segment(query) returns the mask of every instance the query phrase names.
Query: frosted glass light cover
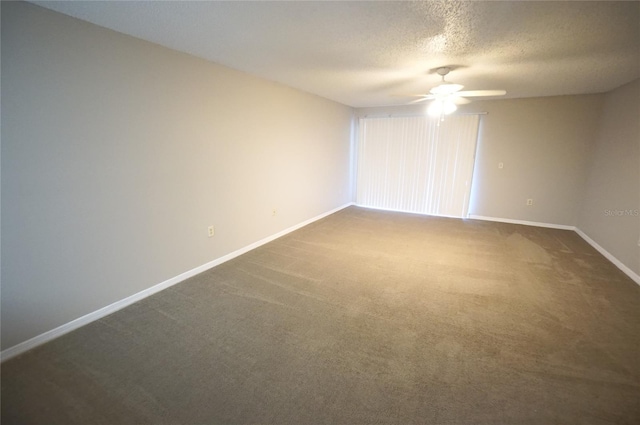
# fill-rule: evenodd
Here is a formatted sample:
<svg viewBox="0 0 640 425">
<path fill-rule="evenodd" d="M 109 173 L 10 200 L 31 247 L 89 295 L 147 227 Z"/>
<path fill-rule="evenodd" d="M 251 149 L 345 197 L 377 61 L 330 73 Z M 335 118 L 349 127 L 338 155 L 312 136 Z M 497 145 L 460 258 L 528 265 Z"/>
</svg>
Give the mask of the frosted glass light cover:
<svg viewBox="0 0 640 425">
<path fill-rule="evenodd" d="M 427 113 L 431 116 L 439 116 L 445 114 L 445 115 L 450 114 L 456 111 L 457 107 L 452 101 L 448 100 L 435 100 L 428 106 Z"/>
</svg>

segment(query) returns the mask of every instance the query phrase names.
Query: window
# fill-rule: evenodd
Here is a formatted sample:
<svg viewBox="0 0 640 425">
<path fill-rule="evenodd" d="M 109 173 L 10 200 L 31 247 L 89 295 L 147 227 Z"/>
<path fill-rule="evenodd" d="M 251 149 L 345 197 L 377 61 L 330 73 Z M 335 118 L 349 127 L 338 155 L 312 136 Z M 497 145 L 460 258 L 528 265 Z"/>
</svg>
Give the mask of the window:
<svg viewBox="0 0 640 425">
<path fill-rule="evenodd" d="M 468 212 L 479 120 L 479 115 L 449 116 L 441 122 L 436 118 L 423 116 L 407 117 L 361 118 L 359 122 L 357 185 L 357 204 L 361 206 L 441 216 L 466 217 Z"/>
</svg>

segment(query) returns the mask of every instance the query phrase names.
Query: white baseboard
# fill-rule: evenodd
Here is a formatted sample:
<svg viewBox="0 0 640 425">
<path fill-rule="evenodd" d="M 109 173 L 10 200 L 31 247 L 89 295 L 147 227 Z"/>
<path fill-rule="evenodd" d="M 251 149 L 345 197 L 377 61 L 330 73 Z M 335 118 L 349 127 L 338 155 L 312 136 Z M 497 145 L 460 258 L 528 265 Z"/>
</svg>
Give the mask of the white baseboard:
<svg viewBox="0 0 640 425">
<path fill-rule="evenodd" d="M 605 249 L 587 235 L 582 231 L 576 227 L 576 232 L 588 243 L 622 271 L 639 285 L 640 285 L 640 276 L 620 261 Z"/>
<path fill-rule="evenodd" d="M 307 220 L 223 256 L 146 289 L 65 324 L 4 350 L 0 354 L 0 361 L 4 361 L 70 332 L 81 327 L 115 312 L 167 288 L 214 267 L 294 231 L 354 204 L 351 202 Z"/>
<path fill-rule="evenodd" d="M 576 230 L 576 226 L 536 222 L 503 218 L 491 217 L 475 215 L 469 215 L 468 219 L 474 219 L 479 220 L 517 224 L 531 226 L 557 229 L 566 230 Z"/>
</svg>

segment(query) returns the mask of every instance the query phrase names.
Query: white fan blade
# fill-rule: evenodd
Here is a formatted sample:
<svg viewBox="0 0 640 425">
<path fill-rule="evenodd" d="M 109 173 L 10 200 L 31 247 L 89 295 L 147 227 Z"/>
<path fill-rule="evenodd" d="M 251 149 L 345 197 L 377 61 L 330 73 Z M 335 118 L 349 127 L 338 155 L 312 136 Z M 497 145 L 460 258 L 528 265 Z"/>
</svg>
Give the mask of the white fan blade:
<svg viewBox="0 0 640 425">
<path fill-rule="evenodd" d="M 421 98 L 407 103 L 409 104 L 413 104 L 421 102 L 432 99 L 434 97 L 430 96 L 424 96 Z"/>
<path fill-rule="evenodd" d="M 466 104 L 471 103 L 471 100 L 464 98 L 465 97 L 452 96 L 452 100 L 454 104 L 458 105 L 462 105 Z"/>
<path fill-rule="evenodd" d="M 456 95 L 458 95 L 468 97 L 472 97 L 495 96 L 501 96 L 506 94 L 506 90 L 475 90 L 473 91 L 461 91 L 456 93 Z"/>
<path fill-rule="evenodd" d="M 422 97 L 431 96 L 428 94 L 399 94 L 395 93 L 397 94 L 391 94 L 391 96 L 396 97 Z"/>
</svg>

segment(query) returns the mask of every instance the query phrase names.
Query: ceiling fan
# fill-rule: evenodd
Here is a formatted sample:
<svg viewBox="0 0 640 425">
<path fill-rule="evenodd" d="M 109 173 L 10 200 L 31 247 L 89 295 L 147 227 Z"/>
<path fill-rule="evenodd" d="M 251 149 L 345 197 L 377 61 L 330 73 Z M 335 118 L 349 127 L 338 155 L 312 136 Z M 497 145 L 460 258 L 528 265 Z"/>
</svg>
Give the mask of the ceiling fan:
<svg viewBox="0 0 640 425">
<path fill-rule="evenodd" d="M 448 67 L 439 67 L 436 72 L 442 77 L 441 84 L 431 89 L 428 94 L 413 95 L 420 98 L 408 103 L 412 104 L 429 100 L 433 100 L 426 111 L 429 115 L 442 117 L 453 112 L 457 109 L 457 105 L 466 104 L 472 102 L 466 97 L 482 97 L 501 96 L 506 94 L 506 90 L 483 90 L 461 91 L 464 85 L 456 84 L 445 81 L 445 76 L 452 70 Z"/>
</svg>

